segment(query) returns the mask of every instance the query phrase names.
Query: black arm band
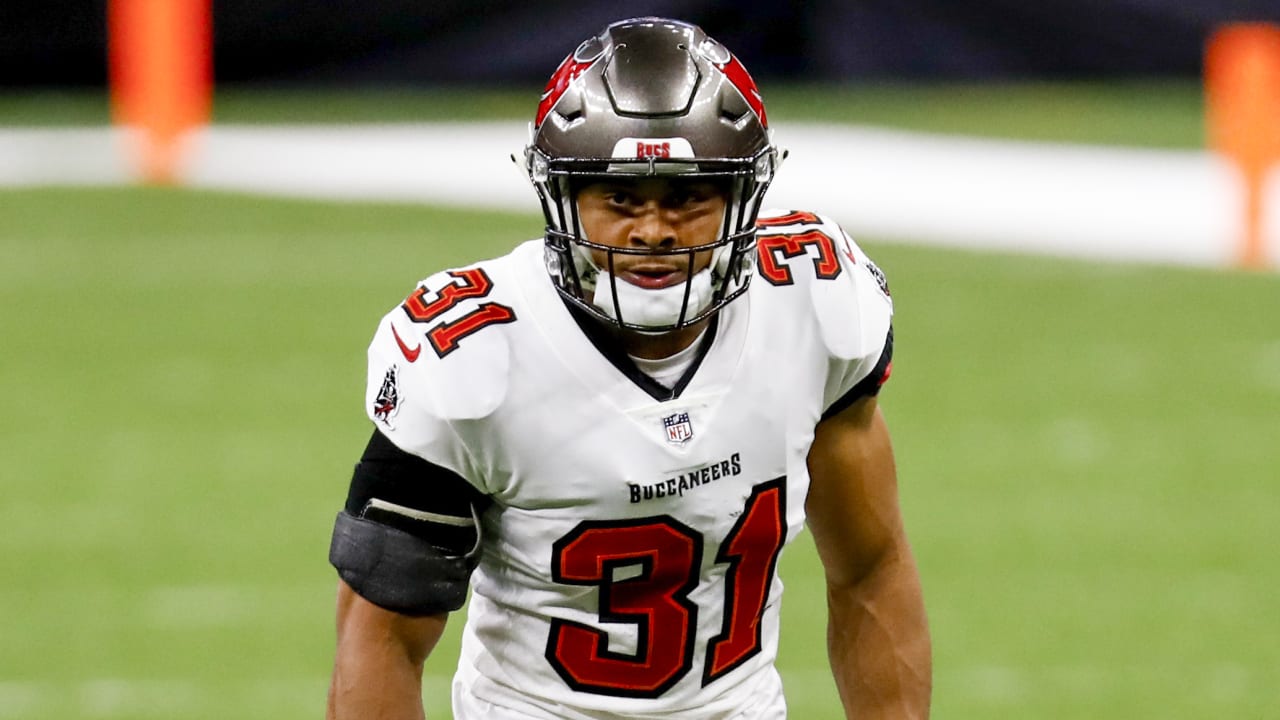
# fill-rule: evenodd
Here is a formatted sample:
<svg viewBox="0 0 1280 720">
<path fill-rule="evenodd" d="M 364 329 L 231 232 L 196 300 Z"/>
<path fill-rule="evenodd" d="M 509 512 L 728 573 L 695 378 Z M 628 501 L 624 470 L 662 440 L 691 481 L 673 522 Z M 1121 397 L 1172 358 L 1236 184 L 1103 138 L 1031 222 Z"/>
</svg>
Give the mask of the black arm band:
<svg viewBox="0 0 1280 720">
<path fill-rule="evenodd" d="M 477 531 L 472 516 L 484 511 L 491 501 L 456 473 L 401 450 L 375 429 L 353 474 L 345 506 L 347 513 L 395 527 L 429 542 L 446 555 L 465 555 L 476 545 Z M 450 522 L 442 517 L 451 518 L 457 522 Z"/>
<path fill-rule="evenodd" d="M 402 530 L 342 511 L 337 515 L 328 560 L 338 571 L 340 577 L 361 597 L 385 609 L 411 616 L 425 616 L 458 610 L 465 603 L 470 576 L 478 561 L 478 550 L 462 556 L 445 555 L 430 543 Z"/>
</svg>

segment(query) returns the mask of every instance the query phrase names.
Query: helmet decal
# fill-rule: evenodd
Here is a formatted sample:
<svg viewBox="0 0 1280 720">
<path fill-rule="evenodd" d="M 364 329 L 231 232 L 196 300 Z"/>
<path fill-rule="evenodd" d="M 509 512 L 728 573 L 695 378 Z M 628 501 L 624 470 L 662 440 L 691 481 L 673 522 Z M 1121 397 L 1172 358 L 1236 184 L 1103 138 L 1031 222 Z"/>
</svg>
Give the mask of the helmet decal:
<svg viewBox="0 0 1280 720">
<path fill-rule="evenodd" d="M 695 154 L 689 140 L 683 137 L 647 138 L 623 137 L 616 143 L 611 157 L 618 158 L 694 158 Z"/>
<path fill-rule="evenodd" d="M 592 67 L 602 54 L 604 48 L 596 37 L 582 43 L 573 53 L 566 57 L 549 80 L 539 102 L 534 125 L 539 127 L 547 115 L 568 89 L 573 81 Z"/>
<path fill-rule="evenodd" d="M 763 100 L 756 84 L 746 69 L 736 56 L 730 55 L 728 61 L 723 63 L 711 63 L 719 70 L 724 73 L 727 78 L 742 95 L 752 110 L 759 119 L 761 125 L 767 129 L 768 125 Z"/>
</svg>

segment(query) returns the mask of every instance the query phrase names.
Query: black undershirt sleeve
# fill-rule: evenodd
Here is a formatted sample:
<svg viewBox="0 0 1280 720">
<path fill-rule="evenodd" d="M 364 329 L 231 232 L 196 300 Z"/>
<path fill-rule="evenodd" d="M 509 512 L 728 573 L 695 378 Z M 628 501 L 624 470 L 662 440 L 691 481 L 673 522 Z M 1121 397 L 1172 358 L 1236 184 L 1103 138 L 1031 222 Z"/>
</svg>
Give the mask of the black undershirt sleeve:
<svg viewBox="0 0 1280 720">
<path fill-rule="evenodd" d="M 376 499 L 417 511 L 463 519 L 469 519 L 486 508 L 491 500 L 458 474 L 402 450 L 375 429 L 353 474 L 345 506 L 347 512 L 357 517 L 364 516 L 371 500 Z M 414 521 L 407 518 L 400 520 L 393 515 L 381 514 L 379 520 L 422 538 L 446 553 L 461 555 L 473 549 L 476 538 L 476 528 L 456 524 Z"/>
</svg>

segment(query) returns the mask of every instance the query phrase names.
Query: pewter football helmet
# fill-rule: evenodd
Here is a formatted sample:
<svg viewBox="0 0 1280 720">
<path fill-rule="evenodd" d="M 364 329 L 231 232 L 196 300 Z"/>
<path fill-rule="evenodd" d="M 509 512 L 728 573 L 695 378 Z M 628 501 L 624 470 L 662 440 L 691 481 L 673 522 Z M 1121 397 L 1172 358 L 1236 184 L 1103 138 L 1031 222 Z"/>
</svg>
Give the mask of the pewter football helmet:
<svg viewBox="0 0 1280 720">
<path fill-rule="evenodd" d="M 756 240 L 755 223 L 762 199 L 780 161 L 771 139 L 763 103 L 754 81 L 736 57 L 695 25 L 651 16 L 616 22 L 582 43 L 554 72 L 541 99 L 523 158 L 526 170 L 540 198 L 546 221 L 546 264 L 560 295 L 594 317 L 628 329 L 657 332 L 685 327 L 705 319 L 745 291 L 752 274 Z M 671 250 L 616 248 L 591 242 L 582 232 L 576 199 L 577 189 L 603 178 L 630 178 L 646 176 L 708 179 L 722 183 L 730 190 L 719 238 L 708 244 Z M 686 278 L 683 303 L 673 321 L 658 323 L 631 318 L 618 305 L 618 283 L 612 271 L 615 254 L 675 254 L 687 256 L 691 268 L 695 252 L 712 251 L 710 292 L 693 293 L 694 276 Z M 591 258 L 590 249 L 607 253 L 606 267 L 597 267 Z"/>
</svg>

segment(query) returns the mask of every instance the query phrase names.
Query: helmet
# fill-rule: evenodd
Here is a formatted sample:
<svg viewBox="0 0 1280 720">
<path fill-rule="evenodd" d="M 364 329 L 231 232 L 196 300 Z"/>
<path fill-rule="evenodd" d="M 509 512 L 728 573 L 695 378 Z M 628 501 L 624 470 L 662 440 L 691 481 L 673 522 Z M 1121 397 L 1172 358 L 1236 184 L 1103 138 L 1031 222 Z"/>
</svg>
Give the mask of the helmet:
<svg viewBox="0 0 1280 720">
<path fill-rule="evenodd" d="M 524 167 L 538 194 L 546 220 L 545 261 L 554 284 L 563 297 L 595 318 L 632 330 L 662 332 L 686 327 L 704 319 L 747 290 L 755 254 L 755 221 L 765 192 L 779 163 L 757 87 L 738 59 L 696 25 L 653 17 L 618 21 L 580 44 L 554 72 L 541 99 L 524 154 Z M 651 176 L 702 179 L 722 183 L 729 195 L 718 238 L 706 244 L 672 249 L 618 248 L 592 242 L 581 229 L 576 193 L 580 187 L 603 178 L 638 178 Z M 690 268 L 695 253 L 712 251 L 710 267 L 665 294 L 672 311 L 658 314 L 629 312 L 623 298 L 660 292 L 627 288 L 611 274 L 615 254 L 687 255 Z M 602 268 L 592 259 L 591 250 L 609 259 Z"/>
</svg>

